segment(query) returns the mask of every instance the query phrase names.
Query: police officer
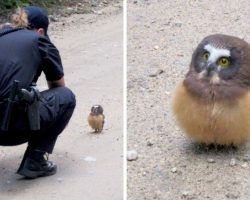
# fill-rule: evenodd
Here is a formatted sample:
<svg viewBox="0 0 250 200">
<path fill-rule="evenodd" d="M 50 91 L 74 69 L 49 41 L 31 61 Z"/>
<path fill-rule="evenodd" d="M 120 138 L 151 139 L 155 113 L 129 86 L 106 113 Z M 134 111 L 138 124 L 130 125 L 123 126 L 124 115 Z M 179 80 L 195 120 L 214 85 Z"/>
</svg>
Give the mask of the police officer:
<svg viewBox="0 0 250 200">
<path fill-rule="evenodd" d="M 30 6 L 19 10 L 13 17 L 13 24 L 9 25 L 4 25 L 0 30 L 0 114 L 1 112 L 0 120 L 6 115 L 6 103 L 11 94 L 11 90 L 14 80 L 19 81 L 19 88 L 28 89 L 32 83 L 37 81 L 42 72 L 44 72 L 48 85 L 48 90 L 42 91 L 39 100 L 40 124 L 40 129 L 35 131 L 30 129 L 30 125 L 27 115 L 27 107 L 16 100 L 12 110 L 8 130 L 0 130 L 0 145 L 7 146 L 23 144 L 27 142 L 28 145 L 17 173 L 28 178 L 33 178 L 52 175 L 56 173 L 57 167 L 53 162 L 49 161 L 46 155 L 51 154 L 55 145 L 58 135 L 64 130 L 72 115 L 75 105 L 75 97 L 71 90 L 65 86 L 63 68 L 58 50 L 50 40 L 47 34 L 49 23 L 47 14 L 43 9 L 34 6 Z"/>
</svg>

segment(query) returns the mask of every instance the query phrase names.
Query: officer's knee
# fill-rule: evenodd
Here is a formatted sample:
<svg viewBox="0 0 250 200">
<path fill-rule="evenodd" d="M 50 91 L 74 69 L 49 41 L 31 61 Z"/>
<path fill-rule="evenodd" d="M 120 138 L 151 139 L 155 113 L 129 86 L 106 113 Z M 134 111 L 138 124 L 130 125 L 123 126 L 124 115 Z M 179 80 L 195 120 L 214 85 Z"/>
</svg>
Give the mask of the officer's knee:
<svg viewBox="0 0 250 200">
<path fill-rule="evenodd" d="M 72 108 L 74 109 L 76 105 L 76 99 L 74 94 L 69 88 L 65 87 L 61 87 L 62 91 L 63 89 L 62 93 L 65 95 L 63 95 L 67 100 L 68 107 Z"/>
</svg>

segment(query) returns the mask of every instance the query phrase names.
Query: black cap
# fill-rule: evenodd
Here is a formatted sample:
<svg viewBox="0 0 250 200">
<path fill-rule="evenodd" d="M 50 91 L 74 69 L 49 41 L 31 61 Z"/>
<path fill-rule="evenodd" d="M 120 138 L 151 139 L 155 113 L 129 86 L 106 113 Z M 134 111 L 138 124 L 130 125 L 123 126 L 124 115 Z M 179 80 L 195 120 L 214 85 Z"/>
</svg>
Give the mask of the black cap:
<svg viewBox="0 0 250 200">
<path fill-rule="evenodd" d="M 24 9 L 27 14 L 28 17 L 29 27 L 32 29 L 36 28 L 34 29 L 43 28 L 45 31 L 46 36 L 47 34 L 47 30 L 49 25 L 49 21 L 47 12 L 43 9 L 39 7 L 35 6 L 27 6 L 29 7 L 25 7 Z"/>
</svg>

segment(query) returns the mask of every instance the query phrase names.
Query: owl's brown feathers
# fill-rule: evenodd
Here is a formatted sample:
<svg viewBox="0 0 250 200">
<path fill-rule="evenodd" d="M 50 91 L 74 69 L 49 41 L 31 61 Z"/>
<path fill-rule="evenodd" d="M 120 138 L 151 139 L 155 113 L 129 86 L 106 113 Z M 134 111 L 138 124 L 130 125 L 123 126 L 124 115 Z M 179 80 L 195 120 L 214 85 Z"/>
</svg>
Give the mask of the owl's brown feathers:
<svg viewBox="0 0 250 200">
<path fill-rule="evenodd" d="M 243 96 L 234 102 L 217 102 L 219 103 L 205 102 L 201 101 L 194 96 L 189 93 L 183 84 L 181 84 L 177 87 L 176 94 L 174 100 L 173 109 L 180 126 L 183 128 L 187 135 L 199 142 L 209 144 L 231 145 L 232 144 L 237 145 L 245 142 L 249 138 L 250 134 L 250 91 Z"/>
<path fill-rule="evenodd" d="M 102 106 L 98 105 L 94 105 L 93 107 L 92 105 L 91 111 L 88 117 L 88 122 L 91 127 L 91 128 L 95 130 L 95 133 L 99 133 L 102 132 L 104 124 L 104 118 L 105 118 L 103 113 L 103 109 Z"/>
<path fill-rule="evenodd" d="M 189 136 L 199 142 L 210 144 L 215 144 L 228 145 L 232 144 L 237 145 L 247 141 L 250 136 L 250 48 L 249 44 L 238 38 L 225 35 L 211 35 L 202 40 L 193 54 L 189 70 L 183 82 L 177 87 L 173 103 L 173 109 L 179 124 Z"/>
<path fill-rule="evenodd" d="M 90 113 L 88 117 L 88 122 L 92 129 L 94 129 L 96 133 L 98 132 L 102 132 L 104 124 L 104 115 L 102 114 L 97 115 L 93 115 Z"/>
</svg>

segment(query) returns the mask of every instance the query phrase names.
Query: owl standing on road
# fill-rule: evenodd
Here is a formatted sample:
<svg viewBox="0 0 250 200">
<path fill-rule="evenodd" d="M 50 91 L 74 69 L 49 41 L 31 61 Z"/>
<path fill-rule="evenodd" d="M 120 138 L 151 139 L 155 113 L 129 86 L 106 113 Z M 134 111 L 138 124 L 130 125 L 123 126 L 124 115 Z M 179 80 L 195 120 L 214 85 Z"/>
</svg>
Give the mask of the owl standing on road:
<svg viewBox="0 0 250 200">
<path fill-rule="evenodd" d="M 208 144 L 231 145 L 237 145 L 246 142 L 250 135 L 250 44 L 241 39 L 231 36 L 218 34 L 211 35 L 203 39 L 193 54 L 189 70 L 185 77 L 184 81 L 177 87 L 173 103 L 173 109 L 179 124 L 189 136 L 199 142 Z"/>
<path fill-rule="evenodd" d="M 95 133 L 98 133 L 102 132 L 104 124 L 104 120 L 105 116 L 104 118 L 103 110 L 102 106 L 98 105 L 94 105 L 93 107 L 92 105 L 91 111 L 88 117 L 88 122 L 92 129 L 93 128 L 95 131 Z"/>
</svg>

